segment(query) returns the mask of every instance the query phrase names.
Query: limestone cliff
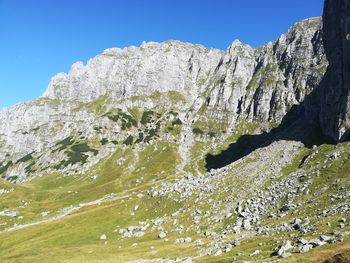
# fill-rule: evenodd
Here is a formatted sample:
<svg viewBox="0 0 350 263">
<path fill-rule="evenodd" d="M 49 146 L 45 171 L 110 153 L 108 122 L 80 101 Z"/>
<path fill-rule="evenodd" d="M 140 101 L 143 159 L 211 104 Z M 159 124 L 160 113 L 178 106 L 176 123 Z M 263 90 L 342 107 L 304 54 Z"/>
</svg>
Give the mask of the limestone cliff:
<svg viewBox="0 0 350 263">
<path fill-rule="evenodd" d="M 268 122 L 280 122 L 285 115 L 293 105 L 301 103 L 308 94 L 318 86 L 326 69 L 327 61 L 325 57 L 322 41 L 321 18 L 311 18 L 298 23 L 277 40 L 259 48 L 255 49 L 236 41 L 232 44 L 224 58 L 219 74 L 214 75 L 215 80 L 212 89 L 209 84 L 208 96 L 210 99 L 209 108 L 215 112 L 223 110 L 228 111 L 237 118 L 245 116 L 249 121 Z"/>
</svg>

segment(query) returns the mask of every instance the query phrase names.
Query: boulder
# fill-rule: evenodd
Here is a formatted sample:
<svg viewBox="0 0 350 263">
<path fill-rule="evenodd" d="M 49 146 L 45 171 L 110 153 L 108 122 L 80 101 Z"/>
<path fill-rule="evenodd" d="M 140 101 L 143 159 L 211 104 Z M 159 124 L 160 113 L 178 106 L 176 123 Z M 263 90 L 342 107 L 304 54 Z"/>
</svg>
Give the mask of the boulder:
<svg viewBox="0 0 350 263">
<path fill-rule="evenodd" d="M 306 253 L 310 251 L 313 247 L 311 244 L 306 244 L 299 246 L 298 251 L 300 253 Z"/>
<path fill-rule="evenodd" d="M 294 248 L 294 247 L 291 242 L 291 241 L 287 240 L 289 241 L 287 241 L 279 248 L 277 252 L 277 256 L 281 258 L 285 258 L 291 255 L 288 251 Z"/>
</svg>

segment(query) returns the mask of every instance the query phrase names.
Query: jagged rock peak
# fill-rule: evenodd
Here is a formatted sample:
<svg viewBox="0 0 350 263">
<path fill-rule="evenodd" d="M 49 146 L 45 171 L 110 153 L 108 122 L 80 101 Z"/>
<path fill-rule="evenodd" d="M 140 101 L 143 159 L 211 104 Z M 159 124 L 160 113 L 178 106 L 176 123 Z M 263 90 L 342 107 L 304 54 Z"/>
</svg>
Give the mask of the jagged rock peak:
<svg viewBox="0 0 350 263">
<path fill-rule="evenodd" d="M 188 95 L 193 99 L 200 89 L 201 85 L 218 65 L 223 62 L 224 52 L 216 49 L 209 49 L 202 46 L 173 40 L 161 43 L 151 42 L 143 42 L 140 47 L 131 46 L 122 49 L 118 48 L 107 48 L 103 53 L 88 61 L 85 66 L 82 61 L 73 64 L 68 74 L 60 73 L 53 78 L 43 96 L 51 99 L 55 98 L 67 100 L 92 101 L 103 95 L 121 99 L 133 96 L 148 95 L 156 91 L 165 92 L 171 90 L 179 91 Z M 301 21 L 291 28 L 287 34 L 281 36 L 274 44 L 279 47 L 289 46 L 297 37 L 303 46 L 311 46 L 303 42 L 309 40 L 309 35 L 314 34 L 315 30 L 319 29 L 321 24 L 321 18 L 312 18 Z M 253 48 L 236 40 L 227 49 L 225 62 L 229 63 L 234 56 L 251 56 Z M 261 49 L 268 48 L 273 44 L 270 42 Z M 307 55 L 304 59 L 308 59 L 314 54 Z"/>
<path fill-rule="evenodd" d="M 327 66 L 327 61 L 324 53 L 322 37 L 322 21 L 320 17 L 303 20 L 291 27 L 288 32 L 276 40 L 258 48 L 254 49 L 235 40 L 227 51 L 224 62 L 214 79 L 214 86 L 211 90 L 209 107 L 218 118 L 217 109 L 225 109 L 237 117 L 243 117 L 250 121 L 266 122 L 271 121 L 280 121 L 294 104 L 300 104 L 309 93 L 317 87 L 322 78 Z"/>
<path fill-rule="evenodd" d="M 196 45 L 177 41 L 169 41 L 161 43 L 150 42 L 144 43 L 139 47 L 132 46 L 122 49 L 117 48 L 107 49 L 101 54 L 92 59 L 84 66 L 82 62 L 75 63 L 68 74 L 60 73 L 53 78 L 43 97 L 64 99 L 68 100 L 91 101 L 103 95 L 121 99 L 141 95 L 148 95 L 156 91 L 164 92 L 172 90 L 181 92 L 190 96 L 198 92 L 199 87 L 198 82 L 209 74 L 212 69 L 216 67 L 223 56 L 224 52 L 216 49 L 208 49 L 200 45 Z"/>
</svg>

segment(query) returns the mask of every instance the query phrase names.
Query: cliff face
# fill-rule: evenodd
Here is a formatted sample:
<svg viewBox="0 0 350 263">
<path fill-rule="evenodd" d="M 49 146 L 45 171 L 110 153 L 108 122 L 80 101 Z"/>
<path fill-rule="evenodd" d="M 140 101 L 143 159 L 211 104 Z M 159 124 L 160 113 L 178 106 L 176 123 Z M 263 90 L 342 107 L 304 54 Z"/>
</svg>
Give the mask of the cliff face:
<svg viewBox="0 0 350 263">
<path fill-rule="evenodd" d="M 320 18 L 311 18 L 298 23 L 277 40 L 257 49 L 253 49 L 236 41 L 232 44 L 224 58 L 222 71 L 215 75 L 216 81 L 211 89 L 209 84 L 208 95 L 210 99 L 209 108 L 215 112 L 225 109 L 237 118 L 245 118 L 250 121 L 267 122 L 280 122 L 285 115 L 293 105 L 300 104 L 308 94 L 318 86 L 326 69 L 327 63 L 324 53 Z"/>
<path fill-rule="evenodd" d="M 346 0 L 325 0 L 323 24 L 324 24 L 324 44 L 329 64 L 325 77 L 320 88 L 320 104 L 321 108 L 320 117 L 321 124 L 325 134 L 331 137 L 336 141 L 344 140 L 349 138 L 350 128 L 350 39 L 350 12 L 350 1 Z"/>
<path fill-rule="evenodd" d="M 69 174 L 87 169 L 117 149 L 131 145 L 147 144 L 160 139 L 176 142 L 179 146 L 179 153 L 183 160 L 188 159 L 193 145 L 196 141 L 210 143 L 227 139 L 235 131 L 240 129 L 239 124 L 243 122 L 262 125 L 278 124 L 293 105 L 301 104 L 306 96 L 318 86 L 328 65 L 323 47 L 322 32 L 322 23 L 320 18 L 311 18 L 296 24 L 285 34 L 275 41 L 256 49 L 235 40 L 226 52 L 197 45 L 175 41 L 160 43 L 145 43 L 138 47 L 131 47 L 123 49 L 111 48 L 92 59 L 85 65 L 81 62 L 75 63 L 68 74 L 61 73 L 54 77 L 42 97 L 35 101 L 21 104 L 0 113 L 0 176 L 15 181 L 24 181 L 29 175 L 34 176 L 63 171 Z"/>
<path fill-rule="evenodd" d="M 90 102 L 102 96 L 106 95 L 113 99 L 125 99 L 134 96 L 147 96 L 157 91 L 161 92 L 176 91 L 191 97 L 195 96 L 200 92 L 201 84 L 208 75 L 213 74 L 214 69 L 219 63 L 224 52 L 213 49 L 208 49 L 202 46 L 188 43 L 183 43 L 176 41 L 169 41 L 162 43 L 145 43 L 139 47 L 130 47 L 122 49 L 116 48 L 107 49 L 101 54 L 92 59 L 85 65 L 81 62 L 75 63 L 68 74 L 61 73 L 54 77 L 43 97 L 52 99 L 69 100 L 73 100 L 83 102 Z"/>
</svg>

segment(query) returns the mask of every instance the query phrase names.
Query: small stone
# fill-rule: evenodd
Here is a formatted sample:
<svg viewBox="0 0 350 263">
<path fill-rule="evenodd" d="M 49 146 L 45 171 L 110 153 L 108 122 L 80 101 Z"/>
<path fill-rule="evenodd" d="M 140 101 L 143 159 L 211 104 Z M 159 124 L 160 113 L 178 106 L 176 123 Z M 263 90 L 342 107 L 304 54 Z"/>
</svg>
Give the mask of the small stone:
<svg viewBox="0 0 350 263">
<path fill-rule="evenodd" d="M 136 232 L 134 235 L 134 236 L 139 238 L 143 236 L 144 236 L 144 232 L 139 231 L 141 232 Z"/>
<path fill-rule="evenodd" d="M 127 226 L 127 231 L 131 232 L 136 228 L 133 226 L 129 226 L 128 228 Z"/>
<path fill-rule="evenodd" d="M 289 211 L 291 207 L 289 205 L 285 205 L 281 207 L 280 210 L 281 212 L 285 212 Z"/>
<path fill-rule="evenodd" d="M 222 254 L 223 253 L 221 249 L 219 249 L 215 252 L 214 256 L 218 256 Z"/>
<path fill-rule="evenodd" d="M 304 229 L 300 229 L 300 233 L 302 234 L 306 234 L 307 232 L 307 230 L 303 228 Z"/>
<path fill-rule="evenodd" d="M 293 228 L 297 230 L 300 230 L 302 227 L 302 220 L 298 218 L 295 218 L 292 222 Z"/>
<path fill-rule="evenodd" d="M 165 232 L 161 232 L 158 236 L 158 238 L 162 239 L 166 237 L 167 236 Z"/>
<path fill-rule="evenodd" d="M 252 227 L 249 219 L 245 219 L 243 222 L 243 228 L 246 230 L 251 230 Z"/>
<path fill-rule="evenodd" d="M 107 240 L 107 236 L 104 234 L 103 233 L 100 237 L 100 240 Z"/>
<path fill-rule="evenodd" d="M 326 242 L 328 243 L 332 241 L 332 238 L 328 236 L 324 235 L 321 235 L 320 238 L 321 241 Z"/>
<path fill-rule="evenodd" d="M 227 244 L 225 247 L 225 253 L 227 253 L 231 251 L 232 249 L 232 245 L 231 244 Z"/>
<path fill-rule="evenodd" d="M 255 256 L 260 254 L 261 252 L 261 250 L 256 250 L 251 254 L 249 255 L 251 256 Z"/>
<path fill-rule="evenodd" d="M 186 237 L 184 240 L 184 242 L 189 243 L 193 240 L 189 237 Z"/>
<path fill-rule="evenodd" d="M 281 258 L 285 258 L 291 255 L 289 254 L 291 253 L 287 252 L 287 251 L 294 248 L 291 243 L 291 241 L 287 240 L 289 241 L 286 241 L 284 245 L 281 246 L 277 252 L 277 255 Z"/>
<path fill-rule="evenodd" d="M 205 230 L 204 235 L 208 237 L 209 236 L 211 236 L 211 232 L 207 231 L 206 232 Z"/>
<path fill-rule="evenodd" d="M 229 218 L 234 214 L 231 213 L 227 213 L 229 214 L 225 214 L 227 215 L 224 217 Z"/>
<path fill-rule="evenodd" d="M 309 243 L 310 244 L 314 247 L 322 246 L 323 245 L 327 243 L 325 242 L 324 242 L 318 239 L 312 239 L 314 240 L 310 240 Z"/>
<path fill-rule="evenodd" d="M 41 216 L 46 217 L 48 215 L 49 215 L 50 212 L 49 211 L 45 211 L 41 213 Z"/>
<path fill-rule="evenodd" d="M 289 252 L 285 252 L 279 256 L 282 258 L 286 258 L 291 256 L 292 254 Z"/>
<path fill-rule="evenodd" d="M 184 243 L 185 242 L 184 238 L 177 238 L 175 241 L 175 243 Z"/>
<path fill-rule="evenodd" d="M 233 243 L 234 246 L 240 246 L 241 244 L 240 240 L 235 240 Z"/>
<path fill-rule="evenodd" d="M 302 243 L 300 244 L 304 245 L 308 244 L 308 240 L 307 240 L 303 238 L 299 238 L 298 241 L 298 243 Z"/>
</svg>

